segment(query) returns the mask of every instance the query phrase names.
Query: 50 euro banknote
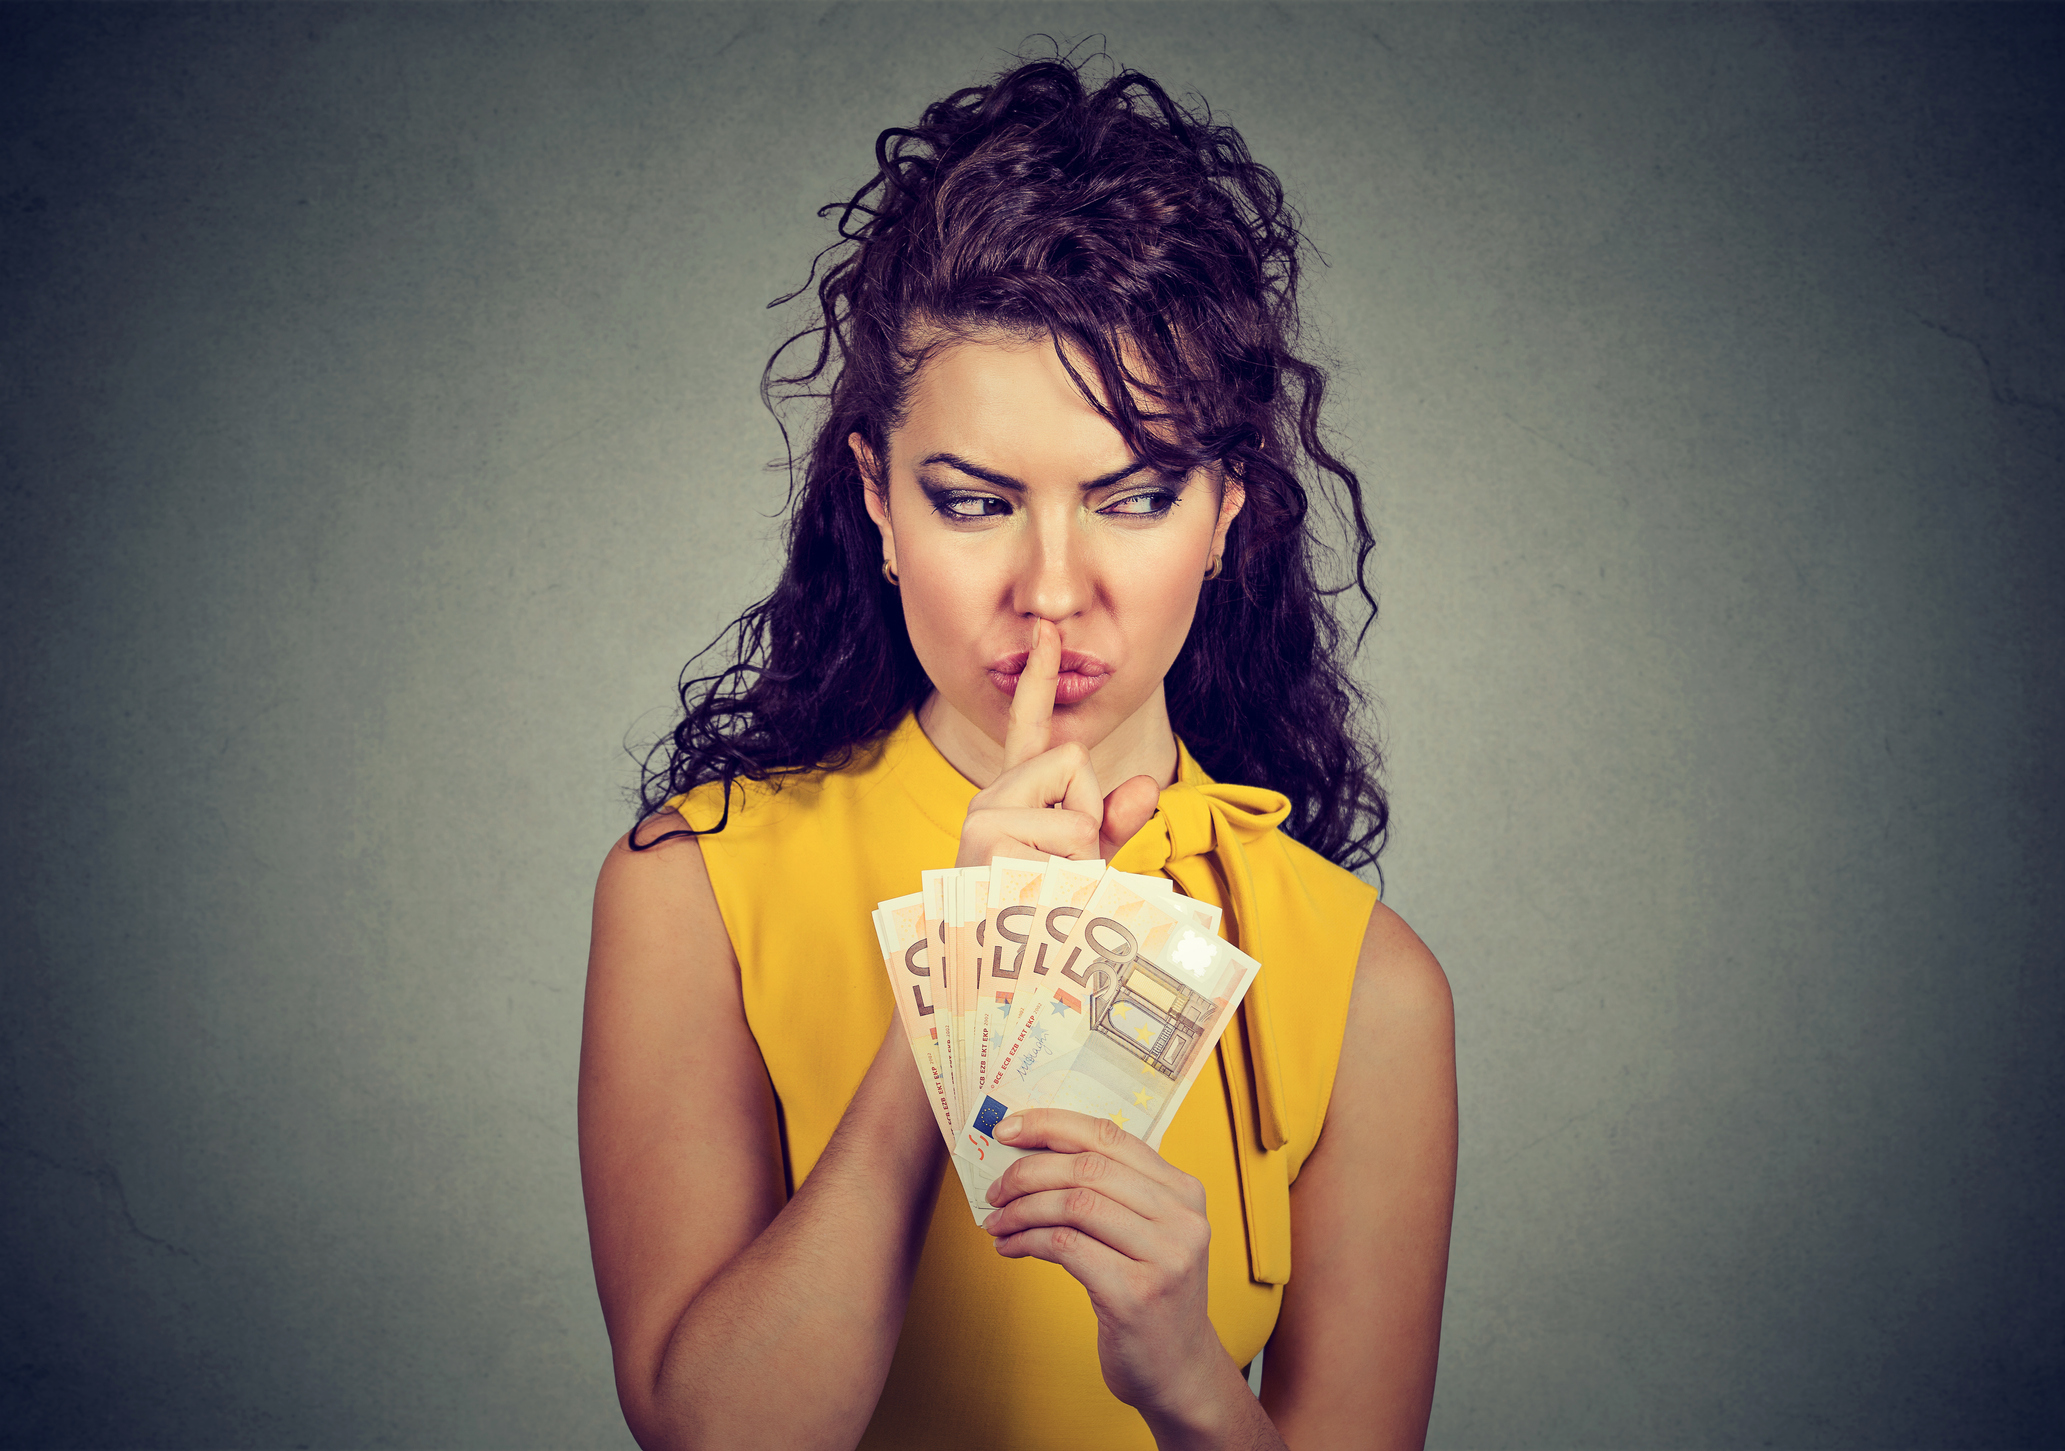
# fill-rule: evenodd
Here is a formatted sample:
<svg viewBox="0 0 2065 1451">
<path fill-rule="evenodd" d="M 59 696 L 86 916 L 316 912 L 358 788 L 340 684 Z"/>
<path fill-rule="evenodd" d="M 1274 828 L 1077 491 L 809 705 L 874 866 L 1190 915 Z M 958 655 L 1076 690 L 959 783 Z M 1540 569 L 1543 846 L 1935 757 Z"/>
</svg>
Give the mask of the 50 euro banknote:
<svg viewBox="0 0 2065 1451">
<path fill-rule="evenodd" d="M 968 1098 L 949 1143 L 971 1212 L 979 1222 L 992 1210 L 984 1195 L 997 1176 L 1024 1152 L 995 1141 L 992 1131 L 1006 1115 L 1026 1108 L 1059 1107 L 1111 1120 L 1155 1149 L 1260 969 L 1258 963 L 1216 935 L 1216 910 L 1150 887 L 1126 874 L 1106 871 L 1098 880 L 1043 975 L 1020 983 L 1003 1043 L 978 1091 Z"/>
<path fill-rule="evenodd" d="M 956 1140 L 957 1120 L 945 1059 L 938 1000 L 932 967 L 936 951 L 932 925 L 927 919 L 923 892 L 880 902 L 872 916 L 900 1022 L 910 1046 L 934 1117 L 943 1137 L 950 1144 Z"/>
</svg>

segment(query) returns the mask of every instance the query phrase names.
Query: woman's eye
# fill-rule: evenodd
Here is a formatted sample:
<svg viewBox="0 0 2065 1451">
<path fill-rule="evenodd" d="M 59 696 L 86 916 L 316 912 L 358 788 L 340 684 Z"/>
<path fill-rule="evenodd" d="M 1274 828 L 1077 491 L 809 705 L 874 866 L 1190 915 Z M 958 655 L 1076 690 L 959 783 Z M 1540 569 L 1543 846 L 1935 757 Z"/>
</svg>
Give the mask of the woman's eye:
<svg viewBox="0 0 2065 1451">
<path fill-rule="evenodd" d="M 1167 512 L 1176 502 L 1175 493 L 1165 490 L 1153 490 L 1127 496 L 1105 506 L 1100 512 L 1109 515 L 1128 517 L 1155 517 Z"/>
<path fill-rule="evenodd" d="M 934 504 L 939 512 L 952 518 L 963 519 L 977 519 L 1002 516 L 1011 510 L 1007 501 L 993 495 L 967 494 L 948 494 L 939 497 Z"/>
</svg>

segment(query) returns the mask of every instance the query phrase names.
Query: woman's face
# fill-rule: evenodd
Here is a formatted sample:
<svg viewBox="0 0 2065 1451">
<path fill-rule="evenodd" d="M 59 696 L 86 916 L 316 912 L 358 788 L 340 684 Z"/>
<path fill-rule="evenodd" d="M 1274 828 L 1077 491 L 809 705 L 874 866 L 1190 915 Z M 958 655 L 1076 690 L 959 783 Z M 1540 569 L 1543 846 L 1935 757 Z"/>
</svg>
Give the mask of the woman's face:
<svg viewBox="0 0 2065 1451">
<path fill-rule="evenodd" d="M 885 557 L 898 573 L 905 620 L 916 654 L 938 692 L 933 704 L 999 746 L 1038 617 L 1056 623 L 1063 651 L 1051 739 L 1095 747 L 1111 737 L 1167 730 L 1161 685 L 1189 631 L 1206 569 L 1223 549 L 1227 527 L 1241 506 L 1241 489 L 1203 468 L 1182 479 L 1156 475 L 1082 395 L 1044 335 L 1032 342 L 988 333 L 935 352 L 914 381 L 905 421 L 890 436 L 886 481 L 857 433 L 849 441 L 871 486 L 866 505 L 882 533 Z"/>
</svg>

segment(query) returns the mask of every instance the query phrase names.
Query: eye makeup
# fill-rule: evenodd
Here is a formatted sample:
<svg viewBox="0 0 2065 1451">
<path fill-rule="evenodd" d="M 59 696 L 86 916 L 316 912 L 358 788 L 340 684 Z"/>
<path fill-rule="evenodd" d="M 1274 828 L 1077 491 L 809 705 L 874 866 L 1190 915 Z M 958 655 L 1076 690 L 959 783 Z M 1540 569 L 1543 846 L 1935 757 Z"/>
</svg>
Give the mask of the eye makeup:
<svg viewBox="0 0 2065 1451">
<path fill-rule="evenodd" d="M 1009 501 L 995 495 L 937 486 L 921 480 L 919 486 L 933 511 L 944 519 L 959 522 L 975 522 L 1007 516 L 1015 508 Z"/>
<path fill-rule="evenodd" d="M 998 495 L 949 485 L 920 477 L 916 482 L 931 508 L 939 517 L 956 522 L 975 522 L 1006 517 L 1017 511 L 1019 504 Z M 1095 507 L 1095 512 L 1106 518 L 1156 520 L 1166 517 L 1188 492 L 1189 479 L 1142 488 L 1136 483 L 1119 497 Z"/>
</svg>

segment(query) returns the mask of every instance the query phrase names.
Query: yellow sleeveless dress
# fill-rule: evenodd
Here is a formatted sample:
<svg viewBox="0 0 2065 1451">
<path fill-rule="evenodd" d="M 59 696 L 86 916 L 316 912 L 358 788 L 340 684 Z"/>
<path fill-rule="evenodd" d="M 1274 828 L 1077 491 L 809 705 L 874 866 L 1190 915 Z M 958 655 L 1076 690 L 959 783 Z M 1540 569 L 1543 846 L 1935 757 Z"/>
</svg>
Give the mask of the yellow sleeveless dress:
<svg viewBox="0 0 2065 1451">
<path fill-rule="evenodd" d="M 1245 1365 L 1268 1341 L 1292 1266 L 1288 1191 L 1325 1121 L 1361 941 L 1376 892 L 1276 829 L 1289 810 L 1280 793 L 1211 782 L 1179 742 L 1179 771 L 1152 820 L 1113 860 L 1118 869 L 1168 874 L 1182 891 L 1223 908 L 1225 935 L 1263 964 L 1239 1017 L 1164 1136 L 1163 1157 L 1203 1181 L 1212 1230 L 1208 1313 L 1231 1358 Z M 700 837 L 709 877 L 741 970 L 744 1006 L 779 1102 L 786 1177 L 791 1189 L 812 1171 L 865 1073 L 895 1009 L 869 917 L 877 901 L 916 890 L 921 869 L 951 864 L 974 787 L 939 754 L 911 714 L 839 771 L 734 786 L 723 830 Z M 1010 1451 L 1152 1448 L 1145 1422 L 1104 1387 L 1097 1357 L 1095 1315 L 1083 1287 L 1054 1264 L 1001 1258 L 971 1218 L 950 1167 L 944 1177 L 893 1364 L 862 1447 L 898 1451 L 981 1447 Z M 714 782 L 667 803 L 704 832 L 725 812 Z"/>
</svg>

